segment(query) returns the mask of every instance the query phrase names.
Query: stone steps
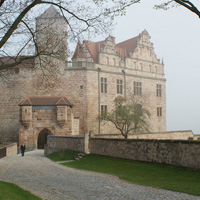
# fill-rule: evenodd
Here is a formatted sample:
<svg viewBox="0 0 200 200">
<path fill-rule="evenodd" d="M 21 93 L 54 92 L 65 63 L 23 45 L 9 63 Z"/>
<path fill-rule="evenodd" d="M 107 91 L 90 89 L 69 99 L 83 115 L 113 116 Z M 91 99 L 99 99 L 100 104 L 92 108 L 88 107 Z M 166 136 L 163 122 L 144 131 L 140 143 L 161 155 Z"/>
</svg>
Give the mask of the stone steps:
<svg viewBox="0 0 200 200">
<path fill-rule="evenodd" d="M 70 162 L 71 162 L 82 159 L 86 154 L 84 153 L 80 153 L 82 152 L 78 153 L 78 154 L 75 158 L 74 156 L 74 160 L 70 160 L 60 161 L 55 162 L 59 164 Z"/>
</svg>

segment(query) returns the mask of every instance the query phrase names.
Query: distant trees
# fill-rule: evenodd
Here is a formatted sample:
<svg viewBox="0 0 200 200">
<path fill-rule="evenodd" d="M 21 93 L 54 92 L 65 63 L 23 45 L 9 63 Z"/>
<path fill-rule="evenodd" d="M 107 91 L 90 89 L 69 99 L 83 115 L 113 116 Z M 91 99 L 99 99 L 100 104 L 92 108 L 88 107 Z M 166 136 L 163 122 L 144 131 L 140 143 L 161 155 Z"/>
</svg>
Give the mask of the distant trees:
<svg viewBox="0 0 200 200">
<path fill-rule="evenodd" d="M 132 132 L 134 133 L 139 132 L 148 132 L 149 130 L 149 124 L 150 112 L 141 105 L 136 102 L 132 101 L 129 101 L 124 98 L 120 98 L 115 100 L 115 108 L 110 112 L 104 112 L 99 116 L 99 120 L 106 122 L 111 122 L 120 132 L 123 137 L 127 139 L 128 138 L 128 134 Z"/>
</svg>

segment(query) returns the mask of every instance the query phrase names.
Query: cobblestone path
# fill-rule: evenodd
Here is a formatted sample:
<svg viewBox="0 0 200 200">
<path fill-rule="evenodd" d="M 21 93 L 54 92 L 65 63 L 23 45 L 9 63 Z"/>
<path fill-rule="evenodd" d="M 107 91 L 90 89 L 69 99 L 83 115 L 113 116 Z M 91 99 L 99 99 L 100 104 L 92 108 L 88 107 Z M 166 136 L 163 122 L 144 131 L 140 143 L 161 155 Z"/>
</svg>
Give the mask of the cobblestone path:
<svg viewBox="0 0 200 200">
<path fill-rule="evenodd" d="M 200 197 L 164 190 L 130 184 L 120 180 L 116 177 L 102 174 L 72 169 L 53 162 L 43 156 L 44 152 L 41 150 L 36 150 L 31 152 L 27 152 L 24 157 L 19 156 L 12 157 L 8 157 L 0 159 L 0 180 L 11 182 L 16 184 L 27 190 L 28 190 L 46 200 L 200 200 Z"/>
</svg>

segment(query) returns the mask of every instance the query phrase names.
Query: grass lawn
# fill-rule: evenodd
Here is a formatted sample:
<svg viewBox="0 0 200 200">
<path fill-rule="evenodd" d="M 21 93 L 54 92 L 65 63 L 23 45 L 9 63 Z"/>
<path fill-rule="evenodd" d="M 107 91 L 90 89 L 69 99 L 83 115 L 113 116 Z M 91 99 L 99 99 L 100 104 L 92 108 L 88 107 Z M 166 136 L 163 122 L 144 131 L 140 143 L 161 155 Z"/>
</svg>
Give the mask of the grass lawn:
<svg viewBox="0 0 200 200">
<path fill-rule="evenodd" d="M 28 191 L 24 190 L 18 186 L 14 184 L 6 182 L 0 181 L 0 200 L 40 200 L 42 199 L 34 195 Z"/>
<path fill-rule="evenodd" d="M 57 162 L 58 161 L 71 160 L 75 159 L 73 158 L 75 157 L 79 154 L 76 152 L 65 151 L 61 151 L 59 152 L 55 152 L 47 156 L 47 157 L 53 161 Z"/>
<path fill-rule="evenodd" d="M 200 170 L 193 170 L 182 168 L 150 163 L 140 162 L 122 159 L 102 156 L 96 155 L 87 155 L 80 160 L 63 164 L 63 165 L 74 168 L 79 169 L 98 172 L 115 175 L 121 179 L 132 183 L 158 188 L 169 189 L 167 190 L 177 191 L 200 196 Z M 56 158 L 57 154 L 60 156 L 58 153 L 54 154 L 54 160 L 60 160 Z M 47 157 L 51 158 L 51 155 Z M 70 151 L 69 155 L 72 153 Z"/>
</svg>

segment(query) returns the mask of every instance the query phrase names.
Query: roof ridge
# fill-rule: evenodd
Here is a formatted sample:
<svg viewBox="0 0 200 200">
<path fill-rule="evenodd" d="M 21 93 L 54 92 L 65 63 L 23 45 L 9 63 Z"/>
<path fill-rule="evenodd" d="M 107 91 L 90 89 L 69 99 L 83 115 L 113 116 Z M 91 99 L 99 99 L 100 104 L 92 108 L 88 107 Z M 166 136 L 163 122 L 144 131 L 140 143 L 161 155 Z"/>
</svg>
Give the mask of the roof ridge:
<svg viewBox="0 0 200 200">
<path fill-rule="evenodd" d="M 116 46 L 120 44 L 128 41 L 134 39 L 141 37 L 139 35 L 134 37 L 133 37 L 123 41 L 116 44 Z"/>
<path fill-rule="evenodd" d="M 52 19 L 59 18 L 63 18 L 63 17 L 60 13 L 55 7 L 55 6 L 52 5 L 50 6 L 40 15 L 35 19 Z"/>
<path fill-rule="evenodd" d="M 26 98 L 19 103 L 19 105 L 21 105 L 25 103 L 27 100 L 31 106 L 32 104 L 32 103 L 29 98 L 28 96 L 27 98 Z"/>
<path fill-rule="evenodd" d="M 68 105 L 68 104 L 63 97 L 61 98 L 57 101 L 56 105 L 60 103 L 59 102 L 63 101 L 64 103 Z"/>
<path fill-rule="evenodd" d="M 72 105 L 74 104 L 66 97 L 63 98 L 67 98 L 65 99 Z"/>
</svg>

